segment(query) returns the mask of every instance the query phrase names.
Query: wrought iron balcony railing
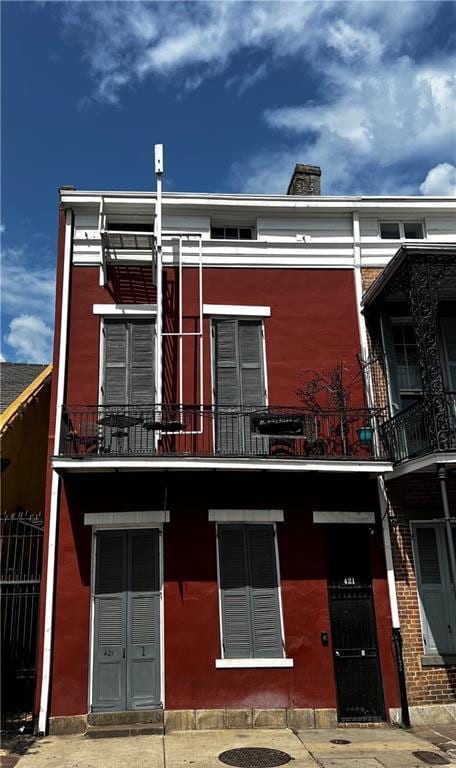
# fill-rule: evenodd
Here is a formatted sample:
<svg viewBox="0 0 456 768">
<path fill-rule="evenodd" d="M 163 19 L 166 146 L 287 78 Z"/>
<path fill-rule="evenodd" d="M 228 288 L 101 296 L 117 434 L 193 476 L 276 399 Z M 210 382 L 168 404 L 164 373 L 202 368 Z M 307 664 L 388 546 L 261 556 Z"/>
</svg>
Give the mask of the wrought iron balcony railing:
<svg viewBox="0 0 456 768">
<path fill-rule="evenodd" d="M 424 398 L 380 425 L 380 434 L 384 449 L 396 463 L 408 459 L 435 452 L 456 451 L 456 393 L 448 392 L 445 396 L 445 407 L 438 419 L 431 405 L 429 408 Z"/>
<path fill-rule="evenodd" d="M 134 405 L 68 406 L 63 409 L 60 455 L 81 459 L 106 456 L 130 457 L 153 456 L 238 457 L 260 457 L 355 460 L 389 459 L 376 436 L 377 426 L 381 411 L 361 408 L 351 408 L 340 412 L 324 410 L 315 413 L 290 407 L 190 406 L 167 405 Z"/>
</svg>

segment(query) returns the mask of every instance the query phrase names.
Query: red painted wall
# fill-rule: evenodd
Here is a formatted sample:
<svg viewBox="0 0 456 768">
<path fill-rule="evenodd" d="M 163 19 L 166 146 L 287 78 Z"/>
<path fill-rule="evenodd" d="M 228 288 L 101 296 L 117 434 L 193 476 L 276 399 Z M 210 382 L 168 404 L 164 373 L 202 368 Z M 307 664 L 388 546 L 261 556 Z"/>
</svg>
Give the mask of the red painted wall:
<svg viewBox="0 0 456 768">
<path fill-rule="evenodd" d="M 265 320 L 266 353 L 270 404 L 293 405 L 300 402 L 294 391 L 302 380 L 304 371 L 312 370 L 318 372 L 333 367 L 339 360 L 347 363 L 355 374 L 357 368 L 356 353 L 360 350 L 352 270 L 294 269 L 241 269 L 209 268 L 204 270 L 203 303 L 216 304 L 263 305 L 271 307 L 272 315 Z M 74 405 L 95 404 L 98 397 L 100 318 L 91 311 L 94 303 L 124 303 L 131 295 L 98 286 L 98 270 L 90 267 L 73 268 L 70 319 L 67 402 Z M 186 341 L 184 347 L 185 402 L 198 402 L 198 343 L 192 339 Z M 184 330 L 197 330 L 197 269 L 184 270 Z M 167 339 L 163 357 L 168 369 L 167 399 L 171 402 L 177 398 L 175 368 L 177 361 L 177 342 Z M 211 403 L 210 320 L 204 320 L 204 345 L 205 401 Z M 166 326 L 170 330 L 176 330 L 176 300 L 175 270 L 169 270 L 165 288 L 170 318 Z M 359 386 L 353 405 L 363 405 L 362 392 Z M 136 267 L 135 280 L 139 279 Z"/>
<path fill-rule="evenodd" d="M 320 631 L 330 631 L 326 577 L 324 527 L 312 524 L 312 509 L 371 508 L 375 505 L 375 483 L 364 478 L 337 477 L 328 483 L 328 478 L 312 474 L 293 476 L 278 473 L 235 476 L 231 473 L 182 473 L 169 475 L 159 472 L 143 474 L 111 474 L 100 477 L 74 476 L 67 478 L 61 504 L 51 711 L 51 716 L 87 713 L 89 637 L 89 614 L 91 529 L 83 525 L 83 512 L 169 508 L 172 521 L 164 526 L 165 677 L 167 708 L 257 707 L 334 707 L 336 703 L 331 648 L 321 645 Z M 219 670 L 215 668 L 215 659 L 220 657 L 220 641 L 216 563 L 215 524 L 208 522 L 208 508 L 284 508 L 286 521 L 277 525 L 287 657 L 295 659 L 293 669 L 247 669 Z M 390 638 L 391 623 L 380 533 L 371 537 L 371 553 L 379 642 L 387 707 L 398 706 L 394 661 Z"/>
<path fill-rule="evenodd" d="M 51 716 L 87 713 L 88 703 L 89 614 L 91 529 L 83 525 L 83 512 L 169 508 L 172 517 L 164 532 L 166 708 L 252 707 L 334 707 L 336 703 L 331 649 L 321 646 L 320 631 L 330 631 L 326 580 L 324 530 L 312 524 L 312 509 L 366 509 L 366 500 L 376 507 L 375 485 L 362 476 L 264 473 L 236 475 L 218 472 L 187 474 L 153 472 L 145 474 L 108 474 L 67 476 L 62 484 L 59 512 L 59 528 L 51 698 Z M 359 348 L 353 274 L 350 270 L 213 269 L 204 270 L 204 303 L 271 305 L 272 316 L 265 321 L 269 399 L 270 404 L 298 404 L 295 390 L 305 370 L 322 371 L 342 360 L 356 368 L 355 356 Z M 215 670 L 215 659 L 220 656 L 218 598 L 214 525 L 207 522 L 207 509 L 222 508 L 285 508 L 285 523 L 277 525 L 287 654 L 295 660 L 293 669 L 247 670 Z M 98 268 L 78 267 L 72 270 L 66 403 L 82 405 L 98 402 L 100 319 L 92 313 L 93 303 L 151 301 L 152 293 L 144 272 L 135 268 L 134 274 L 118 276 L 105 288 L 98 286 Z M 376 534 L 371 540 L 377 622 L 387 707 L 398 705 L 387 589 L 380 536 Z M 198 401 L 197 345 L 193 339 L 186 343 L 185 401 Z M 185 330 L 196 329 L 196 270 L 185 270 Z M 169 310 L 168 330 L 175 330 L 176 287 L 174 270 L 169 270 L 165 288 Z M 176 358 L 176 342 L 168 342 L 165 351 L 169 400 L 176 399 L 173 370 Z M 205 374 L 205 403 L 211 403 L 210 327 L 206 318 L 204 348 Z M 51 437 L 54 429 L 55 391 L 54 384 Z M 363 404 L 360 387 L 353 404 Z"/>
</svg>

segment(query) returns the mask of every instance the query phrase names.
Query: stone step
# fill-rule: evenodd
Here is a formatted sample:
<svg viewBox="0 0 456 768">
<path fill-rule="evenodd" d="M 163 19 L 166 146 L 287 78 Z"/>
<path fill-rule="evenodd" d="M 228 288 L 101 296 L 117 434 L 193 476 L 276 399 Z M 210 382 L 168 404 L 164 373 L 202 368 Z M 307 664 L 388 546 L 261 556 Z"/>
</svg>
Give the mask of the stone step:
<svg viewBox="0 0 456 768">
<path fill-rule="evenodd" d="M 109 725 L 88 725 L 85 736 L 92 739 L 110 738 L 127 737 L 145 735 L 163 735 L 164 731 L 163 726 L 151 723 L 135 723 L 137 724 Z"/>
<path fill-rule="evenodd" d="M 164 722 L 164 718 L 163 709 L 159 708 L 151 709 L 125 711 L 97 712 L 89 713 L 87 717 L 87 722 L 89 726 L 96 726 L 152 724 L 162 727 Z"/>
</svg>

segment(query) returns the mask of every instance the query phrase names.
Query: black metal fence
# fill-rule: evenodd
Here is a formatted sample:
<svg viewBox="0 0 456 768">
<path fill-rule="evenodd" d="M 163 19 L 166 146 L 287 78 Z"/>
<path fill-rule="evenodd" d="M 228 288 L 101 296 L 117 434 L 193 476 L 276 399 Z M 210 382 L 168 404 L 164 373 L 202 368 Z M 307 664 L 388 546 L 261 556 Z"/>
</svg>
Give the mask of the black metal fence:
<svg viewBox="0 0 456 768">
<path fill-rule="evenodd" d="M 275 457 L 290 458 L 368 460 L 386 458 L 386 453 L 377 438 L 378 423 L 383 417 L 381 410 L 361 408 L 347 408 L 340 411 L 319 410 L 312 412 L 290 407 L 190 406 L 160 405 L 66 406 L 63 411 L 60 455 L 88 459 L 92 457 L 166 455 L 209 457 Z"/>
<path fill-rule="evenodd" d="M 1 590 L 0 606 L 1 614 L 1 670 L 2 674 L 1 697 L 1 726 L 3 731 L 14 730 L 31 731 L 33 707 L 36 684 L 36 668 L 39 603 L 42 555 L 43 520 L 24 510 L 13 513 L 4 513 L 0 514 L 1 553 L 0 568 Z"/>
<path fill-rule="evenodd" d="M 450 392 L 445 395 L 446 407 L 443 419 L 436 426 L 433 410 L 428 407 L 424 398 L 410 406 L 382 424 L 380 430 L 381 437 L 385 450 L 390 454 L 394 461 L 398 462 L 436 451 L 456 451 L 456 393 Z"/>
</svg>

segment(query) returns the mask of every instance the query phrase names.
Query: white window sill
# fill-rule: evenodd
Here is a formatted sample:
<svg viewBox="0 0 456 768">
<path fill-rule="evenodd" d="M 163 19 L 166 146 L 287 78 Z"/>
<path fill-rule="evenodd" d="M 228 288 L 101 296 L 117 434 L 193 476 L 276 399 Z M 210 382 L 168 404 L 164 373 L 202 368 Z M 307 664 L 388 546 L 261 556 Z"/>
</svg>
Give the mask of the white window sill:
<svg viewBox="0 0 456 768">
<path fill-rule="evenodd" d="M 294 660 L 290 658 L 263 658 L 231 659 L 216 659 L 215 664 L 216 668 L 278 668 L 290 668 L 294 666 Z"/>
</svg>

